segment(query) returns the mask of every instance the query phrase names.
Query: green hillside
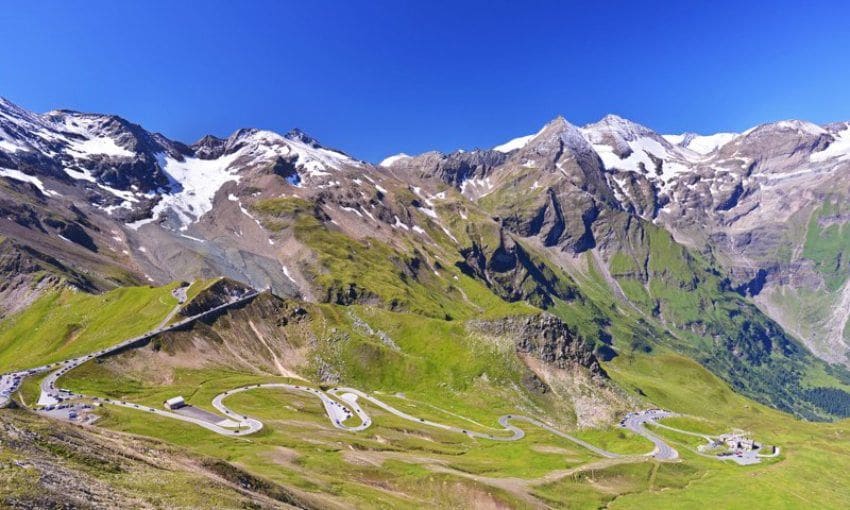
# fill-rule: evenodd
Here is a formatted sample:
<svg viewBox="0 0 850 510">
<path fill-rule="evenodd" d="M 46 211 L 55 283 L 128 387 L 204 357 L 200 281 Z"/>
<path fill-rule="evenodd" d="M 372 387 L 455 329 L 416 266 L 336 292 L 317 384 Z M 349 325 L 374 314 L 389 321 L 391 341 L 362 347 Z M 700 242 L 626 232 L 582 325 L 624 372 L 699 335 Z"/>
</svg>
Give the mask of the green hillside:
<svg viewBox="0 0 850 510">
<path fill-rule="evenodd" d="M 171 293 L 176 284 L 164 287 L 124 287 L 99 295 L 90 294 L 68 288 L 49 292 L 23 311 L 0 322 L 0 371 L 28 368 L 85 354 L 113 345 L 155 328 L 178 303 Z"/>
</svg>

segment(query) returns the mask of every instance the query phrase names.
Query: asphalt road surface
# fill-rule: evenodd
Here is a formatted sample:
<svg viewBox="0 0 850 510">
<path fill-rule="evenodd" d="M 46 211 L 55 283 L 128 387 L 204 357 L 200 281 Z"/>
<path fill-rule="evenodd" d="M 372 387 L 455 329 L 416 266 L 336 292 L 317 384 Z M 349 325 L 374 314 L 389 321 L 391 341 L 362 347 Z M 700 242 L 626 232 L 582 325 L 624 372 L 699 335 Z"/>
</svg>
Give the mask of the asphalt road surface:
<svg viewBox="0 0 850 510">
<path fill-rule="evenodd" d="M 622 422 L 621 426 L 629 430 L 650 440 L 655 445 L 655 449 L 651 456 L 659 460 L 673 460 L 678 458 L 678 452 L 658 436 L 651 432 L 645 427 L 645 423 L 652 422 L 674 415 L 670 412 L 657 409 L 629 413 Z"/>
</svg>

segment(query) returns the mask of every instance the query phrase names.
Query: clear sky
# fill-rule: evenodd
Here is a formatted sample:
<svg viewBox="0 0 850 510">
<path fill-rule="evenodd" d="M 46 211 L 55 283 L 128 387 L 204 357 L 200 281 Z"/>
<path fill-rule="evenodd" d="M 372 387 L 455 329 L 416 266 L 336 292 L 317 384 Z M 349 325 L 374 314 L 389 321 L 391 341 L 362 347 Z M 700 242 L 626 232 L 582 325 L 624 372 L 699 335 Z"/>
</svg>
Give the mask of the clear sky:
<svg viewBox="0 0 850 510">
<path fill-rule="evenodd" d="M 297 126 L 326 143 L 373 162 L 391 153 L 487 147 L 530 133 L 560 113 L 576 125 L 594 121 L 613 112 L 662 132 L 742 130 L 761 122 L 797 117 L 820 123 L 850 119 L 850 2 L 759 1 L 573 2 L 348 1 L 145 1 L 7 2 L 0 8 L 0 95 L 36 112 L 62 108 L 118 114 L 177 140 L 192 142 L 207 133 L 225 136 L 240 127 L 259 127 L 283 132 Z"/>
</svg>

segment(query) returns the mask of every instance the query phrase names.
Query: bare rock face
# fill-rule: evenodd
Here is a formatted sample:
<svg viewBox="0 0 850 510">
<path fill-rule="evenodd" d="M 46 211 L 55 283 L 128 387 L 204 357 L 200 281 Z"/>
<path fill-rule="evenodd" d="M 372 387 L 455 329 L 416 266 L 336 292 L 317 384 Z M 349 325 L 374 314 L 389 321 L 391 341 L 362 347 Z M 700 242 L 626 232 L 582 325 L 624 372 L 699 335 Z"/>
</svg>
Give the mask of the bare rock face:
<svg viewBox="0 0 850 510">
<path fill-rule="evenodd" d="M 404 158 L 392 163 L 392 168 L 397 171 L 404 172 L 414 172 L 422 179 L 435 179 L 455 187 L 459 187 L 466 181 L 470 179 L 484 179 L 489 176 L 493 169 L 501 165 L 507 158 L 505 154 L 495 151 L 476 150 L 468 152 L 455 152 L 448 154 L 444 154 L 437 152 L 428 152 L 415 157 Z"/>
<path fill-rule="evenodd" d="M 555 297 L 569 302 L 578 296 L 577 288 L 535 257 L 513 239 L 510 233 L 501 228 L 499 232 L 499 243 L 493 250 L 474 241 L 471 247 L 460 250 L 465 260 L 458 265 L 462 271 L 483 281 L 498 295 L 509 301 L 524 300 L 544 308 L 552 305 Z"/>
<path fill-rule="evenodd" d="M 476 334 L 489 338 L 505 339 L 513 344 L 515 351 L 527 368 L 520 381 L 527 390 L 556 403 L 556 408 L 564 403 L 568 403 L 559 419 L 578 427 L 594 427 L 610 425 L 625 410 L 635 405 L 609 381 L 594 352 L 593 345 L 557 318 L 547 313 L 515 317 L 498 320 L 476 320 L 467 323 L 467 329 Z"/>
<path fill-rule="evenodd" d="M 595 376 L 607 378 L 607 376 L 593 353 L 592 345 L 582 338 L 573 330 L 557 318 L 546 313 L 536 315 L 517 317 L 493 321 L 472 321 L 468 323 L 469 329 L 491 336 L 506 337 L 513 340 L 518 353 L 530 355 L 549 365 L 559 369 L 564 369 L 579 366 L 589 370 Z"/>
<path fill-rule="evenodd" d="M 184 316 L 189 317 L 224 304 L 250 293 L 253 290 L 242 283 L 225 278 L 222 278 L 203 290 L 190 302 L 180 310 L 180 314 Z"/>
</svg>

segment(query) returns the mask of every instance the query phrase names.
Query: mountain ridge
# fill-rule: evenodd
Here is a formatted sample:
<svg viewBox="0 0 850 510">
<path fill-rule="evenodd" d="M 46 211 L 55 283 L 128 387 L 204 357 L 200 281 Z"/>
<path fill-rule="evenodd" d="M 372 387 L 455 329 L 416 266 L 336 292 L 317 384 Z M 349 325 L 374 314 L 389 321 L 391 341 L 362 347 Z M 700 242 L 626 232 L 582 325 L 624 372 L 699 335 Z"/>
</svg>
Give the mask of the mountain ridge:
<svg viewBox="0 0 850 510">
<path fill-rule="evenodd" d="M 846 123 L 821 127 L 797 121 L 762 125 L 724 141 L 703 155 L 640 125 L 614 115 L 579 128 L 558 115 L 535 134 L 493 149 L 420 154 L 373 165 L 326 147 L 298 129 L 284 135 L 254 128 L 239 129 L 226 138 L 207 136 L 190 145 L 172 141 L 115 116 L 55 112 L 41 117 L 6 103 L 0 118 L 0 173 L 4 179 L 0 233 L 60 264 L 32 266 L 32 279 L 45 270 L 79 283 L 83 273 L 86 288 L 103 290 L 128 283 L 155 283 L 224 276 L 289 297 L 343 304 L 367 303 L 449 319 L 480 306 L 455 284 L 463 274 L 507 302 L 528 301 L 546 310 L 563 306 L 568 319 L 601 350 L 609 349 L 616 316 L 604 303 L 626 305 L 665 340 L 653 340 L 688 353 L 757 398 L 816 419 L 821 412 L 781 388 L 770 374 L 804 372 L 814 363 L 763 312 L 786 327 L 811 350 L 830 363 L 847 364 L 846 316 L 840 306 L 849 284 L 843 266 L 844 209 L 824 212 L 820 196 L 850 194 L 840 175 L 848 169 L 843 147 Z M 831 313 L 815 320 L 811 331 L 796 330 L 784 318 L 788 309 L 803 306 L 813 292 Z M 594 292 L 593 271 L 605 274 L 604 298 Z M 24 277 L 6 296 L 17 296 L 29 281 Z M 807 220 L 819 210 L 822 220 Z M 782 251 L 789 242 L 799 249 Z M 827 330 L 829 341 L 817 340 Z"/>
</svg>

